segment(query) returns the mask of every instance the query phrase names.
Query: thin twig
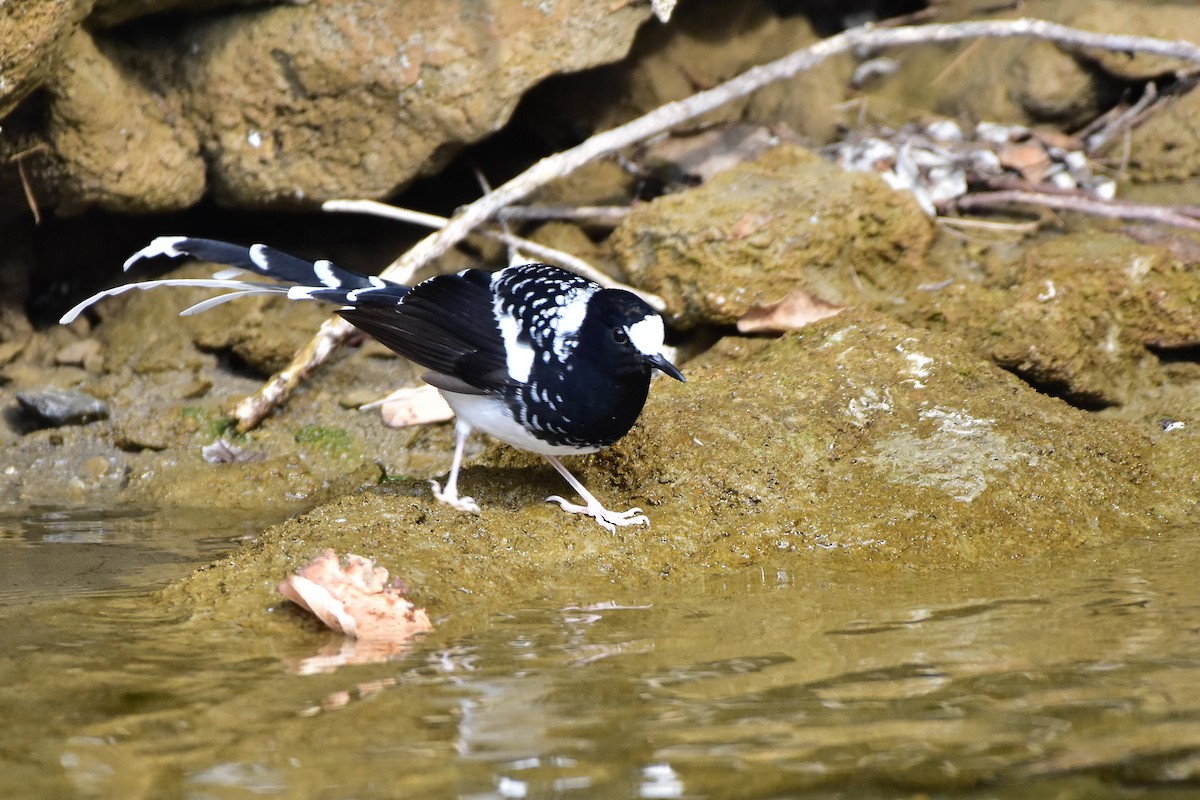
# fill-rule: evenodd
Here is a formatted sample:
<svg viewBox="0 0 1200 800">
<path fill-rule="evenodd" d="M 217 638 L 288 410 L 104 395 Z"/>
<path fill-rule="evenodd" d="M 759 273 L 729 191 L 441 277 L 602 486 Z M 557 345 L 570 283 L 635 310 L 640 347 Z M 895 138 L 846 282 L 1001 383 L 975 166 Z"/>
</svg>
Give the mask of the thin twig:
<svg viewBox="0 0 1200 800">
<path fill-rule="evenodd" d="M 24 159 L 36 153 L 49 151 L 49 146 L 42 141 L 10 156 L 9 161 L 16 165 L 26 201 L 34 219 L 35 225 L 40 225 L 41 216 L 35 193 L 24 166 Z"/>
<path fill-rule="evenodd" d="M 1096 199 L 1081 195 L 1073 195 L 1031 190 L 1004 190 L 967 195 L 956 199 L 952 205 L 958 210 L 985 209 L 992 210 L 1017 204 L 1022 204 L 1085 213 L 1095 216 L 1111 218 L 1152 221 L 1192 230 L 1200 230 L 1200 220 L 1187 215 L 1172 207 L 1151 205 L 1122 201 Z"/>
<path fill-rule="evenodd" d="M 1070 47 L 1089 47 L 1112 51 L 1155 54 L 1200 64 L 1200 46 L 1184 41 L 1172 41 L 1140 36 L 1093 33 L 1034 18 L 879 28 L 868 25 L 850 29 L 764 65 L 755 67 L 712 89 L 667 104 L 616 128 L 595 135 L 577 146 L 545 158 L 489 194 L 459 210 L 445 227 L 422 240 L 382 273 L 386 278 L 409 273 L 442 255 L 503 208 L 513 205 L 553 180 L 569 174 L 585 164 L 672 129 L 768 85 L 810 69 L 830 57 L 860 47 L 881 48 L 982 38 L 1034 37 Z M 253 427 L 290 389 L 282 386 L 283 372 L 265 385 L 258 394 L 238 405 L 239 428 Z M 316 364 L 301 363 L 301 359 L 330 351 L 337 341 L 312 341 L 302 350 L 284 373 L 310 372 Z M 317 337 L 332 336 L 339 326 L 324 324 Z"/>
<path fill-rule="evenodd" d="M 1135 122 L 1143 112 L 1157 101 L 1159 97 L 1156 85 L 1152 82 L 1147 84 L 1142 94 L 1135 103 L 1106 124 L 1101 130 L 1087 136 L 1085 140 L 1085 150 L 1089 156 L 1094 156 L 1100 153 L 1118 136 L 1127 131 L 1131 130 Z"/>
<path fill-rule="evenodd" d="M 475 232 L 525 252 L 531 257 L 554 263 L 609 288 L 618 288 L 635 293 L 658 311 L 665 310 L 665 301 L 657 295 L 637 289 L 617 281 L 587 262 L 569 253 L 508 232 L 484 227 Z M 363 213 L 411 223 L 437 229 L 449 223 L 448 218 L 394 206 L 377 201 L 336 199 L 322 203 L 322 210 L 332 212 Z M 409 283 L 412 279 L 412 275 L 405 275 L 398 282 Z"/>
<path fill-rule="evenodd" d="M 304 381 L 330 354 L 337 346 L 357 329 L 340 317 L 330 317 L 323 322 L 315 336 L 297 352 L 288 367 L 275 375 L 256 393 L 241 400 L 235 408 L 234 414 L 239 432 L 244 432 L 253 428 L 277 405 L 285 401 L 292 391 Z"/>
<path fill-rule="evenodd" d="M 1172 41 L 1140 36 L 1093 33 L 1042 20 L 1021 19 L 968 22 L 880 29 L 869 26 L 853 28 L 764 65 L 754 67 L 719 86 L 660 107 L 628 123 L 596 135 L 573 148 L 541 159 L 525 172 L 457 212 L 446 227 L 422 240 L 394 263 L 394 267 L 425 264 L 441 255 L 502 207 L 514 204 L 549 182 L 570 173 L 589 162 L 690 121 L 776 81 L 789 78 L 820 63 L 832 56 L 862 46 L 878 48 L 979 38 L 1033 37 L 1075 47 L 1093 47 L 1107 50 L 1150 53 L 1200 63 L 1200 46 L 1184 41 Z"/>
<path fill-rule="evenodd" d="M 950 75 L 957 71 L 960 66 L 974 57 L 975 53 L 982 45 L 984 39 L 977 39 L 968 45 L 930 80 L 930 86 L 935 87 L 939 85 Z"/>
<path fill-rule="evenodd" d="M 554 220 L 611 225 L 620 224 L 630 213 L 631 209 L 627 206 L 580 206 L 517 205 L 502 209 L 496 215 L 497 219 L 517 221 L 545 221 Z"/>
</svg>

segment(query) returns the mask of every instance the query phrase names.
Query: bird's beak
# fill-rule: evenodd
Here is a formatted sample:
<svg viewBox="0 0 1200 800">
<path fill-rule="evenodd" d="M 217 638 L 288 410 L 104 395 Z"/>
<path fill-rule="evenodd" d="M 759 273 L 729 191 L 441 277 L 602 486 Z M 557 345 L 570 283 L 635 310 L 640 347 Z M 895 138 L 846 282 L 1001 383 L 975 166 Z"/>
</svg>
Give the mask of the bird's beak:
<svg viewBox="0 0 1200 800">
<path fill-rule="evenodd" d="M 661 354 L 656 354 L 652 356 L 646 356 L 645 360 L 648 364 L 673 378 L 682 382 L 686 382 L 685 378 L 678 368 L 676 367 Z"/>
</svg>

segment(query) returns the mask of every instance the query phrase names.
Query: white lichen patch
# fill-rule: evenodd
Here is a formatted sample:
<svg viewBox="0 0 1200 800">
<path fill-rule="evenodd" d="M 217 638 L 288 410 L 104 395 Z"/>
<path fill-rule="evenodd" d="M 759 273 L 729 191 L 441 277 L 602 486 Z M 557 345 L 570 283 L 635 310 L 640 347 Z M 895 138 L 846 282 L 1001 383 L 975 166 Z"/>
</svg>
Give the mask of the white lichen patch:
<svg viewBox="0 0 1200 800">
<path fill-rule="evenodd" d="M 846 412 L 853 424 L 861 428 L 869 424 L 874 417 L 880 414 L 889 414 L 893 412 L 895 406 L 890 390 L 886 387 L 879 388 L 867 387 L 862 392 L 847 403 Z"/>
<path fill-rule="evenodd" d="M 905 345 L 914 344 L 918 341 L 912 338 L 907 338 L 900 344 L 896 345 L 895 350 L 903 356 L 905 363 L 901 370 L 902 375 L 909 376 L 901 382 L 912 383 L 914 388 L 920 389 L 926 386 L 925 381 L 931 376 L 934 359 L 920 352 L 908 349 Z"/>
<path fill-rule="evenodd" d="M 851 325 L 828 334 L 820 345 L 818 349 L 825 349 L 835 345 L 838 345 L 845 341 L 848 336 L 858 330 L 858 326 Z"/>
<path fill-rule="evenodd" d="M 1011 443 L 1007 437 L 995 430 L 996 420 L 974 416 L 965 410 L 935 406 L 919 410 L 918 419 L 923 423 L 933 423 L 933 431 L 926 432 L 923 424 L 921 432 L 901 431 L 878 444 L 872 462 L 885 472 L 892 482 L 940 490 L 958 502 L 970 503 L 982 494 L 996 477 L 1008 472 L 1011 464 L 1034 462 L 1034 456 Z"/>
<path fill-rule="evenodd" d="M 927 409 L 921 409 L 918 413 L 918 418 L 923 421 L 933 421 L 938 423 L 940 432 L 950 433 L 962 436 L 973 436 L 984 432 L 991 431 L 995 424 L 995 419 L 974 417 L 962 410 L 953 410 L 937 406 Z"/>
<path fill-rule="evenodd" d="M 1129 277 L 1135 281 L 1143 277 L 1150 272 L 1153 265 L 1153 259 L 1147 256 L 1143 255 L 1134 258 L 1131 262 L 1129 268 Z"/>
</svg>

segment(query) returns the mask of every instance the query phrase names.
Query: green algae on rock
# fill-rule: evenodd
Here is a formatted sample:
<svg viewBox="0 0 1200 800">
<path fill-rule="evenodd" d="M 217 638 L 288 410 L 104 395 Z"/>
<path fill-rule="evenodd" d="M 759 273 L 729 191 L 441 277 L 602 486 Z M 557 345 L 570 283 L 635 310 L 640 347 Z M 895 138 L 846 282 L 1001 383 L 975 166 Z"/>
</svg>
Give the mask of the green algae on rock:
<svg viewBox="0 0 1200 800">
<path fill-rule="evenodd" d="M 484 506 L 481 515 L 462 514 L 435 504 L 423 483 L 408 482 L 344 497 L 267 531 L 254 544 L 173 587 L 167 595 L 206 616 L 266 623 L 273 583 L 326 546 L 368 554 L 409 581 L 414 600 L 437 614 L 483 605 L 505 607 L 567 588 L 589 598 L 613 585 L 629 588 L 693 581 L 744 570 L 801 569 L 834 553 L 848 566 L 938 568 L 999 564 L 1114 541 L 1178 514 L 1168 482 L 1152 473 L 1152 441 L 1130 425 L 1097 417 L 1035 391 L 983 359 L 872 312 L 851 311 L 775 341 L 729 338 L 689 366 L 687 385 L 656 384 L 639 427 L 609 450 L 581 460 L 583 478 L 603 499 L 646 506 L 654 527 L 605 533 L 556 513 L 542 498 L 559 489 L 556 476 L 544 467 L 482 466 L 464 469 L 464 487 Z"/>
<path fill-rule="evenodd" d="M 913 566 L 947 566 L 1033 556 L 1117 537 L 1150 521 L 1144 509 L 1165 499 L 1147 478 L 1151 443 L 1131 426 L 1098 419 L 1033 390 L 1005 372 L 935 337 L 870 313 L 847 311 L 800 334 L 787 336 L 745 359 L 705 358 L 689 367 L 689 392 L 662 387 L 648 405 L 644 426 L 616 449 L 633 487 L 666 481 L 657 518 L 682 518 L 711 532 L 710 544 L 754 563 L 822 549 L 845 550 L 859 561 L 894 561 Z"/>
<path fill-rule="evenodd" d="M 922 284 L 945 277 L 924 264 L 933 236 L 931 225 L 910 193 L 894 191 L 875 173 L 847 172 L 802 148 L 782 144 L 758 158 L 721 173 L 699 189 L 662 197 L 635 208 L 613 234 L 612 244 L 633 284 L 662 296 L 679 327 L 707 324 L 731 325 L 754 304 L 767 305 L 799 288 L 835 304 L 894 303 Z"/>
<path fill-rule="evenodd" d="M 1179 350 L 1200 344 L 1200 287 L 1193 267 L 1180 261 L 1165 247 L 1140 243 L 1121 233 L 1089 231 L 1055 236 L 1031 245 L 1005 275 L 989 275 L 983 285 L 962 281 L 934 293 L 917 293 L 907 307 L 895 309 L 898 316 L 912 324 L 933 327 L 964 339 L 979 353 L 1038 387 L 1087 408 L 1121 405 L 1162 380 L 1162 369 L 1151 352 Z"/>
</svg>

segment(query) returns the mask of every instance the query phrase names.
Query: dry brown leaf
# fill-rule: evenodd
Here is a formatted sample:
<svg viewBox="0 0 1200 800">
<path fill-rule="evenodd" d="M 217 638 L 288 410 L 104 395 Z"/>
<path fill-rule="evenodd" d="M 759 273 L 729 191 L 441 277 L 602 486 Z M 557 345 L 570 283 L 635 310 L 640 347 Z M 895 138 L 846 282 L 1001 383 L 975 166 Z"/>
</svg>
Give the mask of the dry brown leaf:
<svg viewBox="0 0 1200 800">
<path fill-rule="evenodd" d="M 1035 139 L 1022 142 L 1004 144 L 997 154 L 1003 166 L 1016 170 L 1027 181 L 1035 185 L 1041 183 L 1053 162 L 1043 145 Z"/>
<path fill-rule="evenodd" d="M 743 314 L 737 323 L 737 328 L 740 333 L 781 333 L 801 328 L 811 323 L 840 313 L 845 307 L 827 302 L 803 290 L 794 290 L 778 302 L 770 304 L 756 304 Z"/>
<path fill-rule="evenodd" d="M 1040 142 L 1047 147 L 1057 147 L 1065 151 L 1077 151 L 1085 149 L 1079 137 L 1051 128 L 1040 127 L 1032 129 L 1032 135 Z"/>
<path fill-rule="evenodd" d="M 390 584 L 387 570 L 376 566 L 372 560 L 355 555 L 346 555 L 344 566 L 334 550 L 328 549 L 298 572 L 279 584 L 277 589 L 282 595 L 314 614 L 329 628 L 360 640 L 400 643 L 409 641 L 417 634 L 433 630 L 425 610 L 416 608 L 396 585 Z"/>
</svg>

